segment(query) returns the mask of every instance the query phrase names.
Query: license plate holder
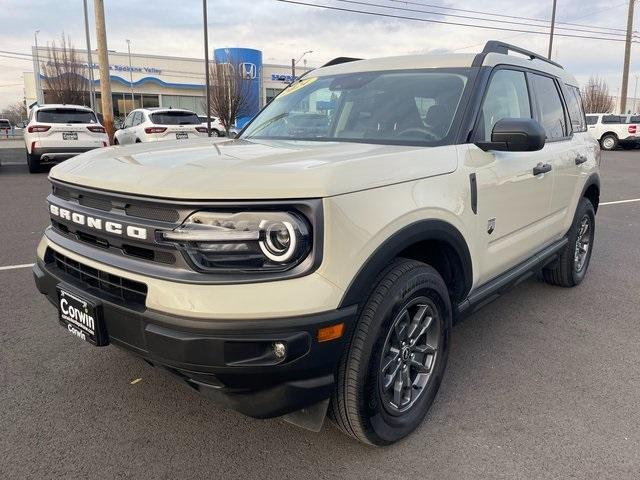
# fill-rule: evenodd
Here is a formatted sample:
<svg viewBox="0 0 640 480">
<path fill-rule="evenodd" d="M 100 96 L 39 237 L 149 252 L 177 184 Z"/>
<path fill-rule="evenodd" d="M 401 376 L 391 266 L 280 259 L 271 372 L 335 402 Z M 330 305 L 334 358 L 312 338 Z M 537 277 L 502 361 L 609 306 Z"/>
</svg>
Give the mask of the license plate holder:
<svg viewBox="0 0 640 480">
<path fill-rule="evenodd" d="M 58 318 L 60 323 L 72 334 L 96 346 L 105 346 L 109 344 L 109 341 L 102 314 L 102 306 L 99 302 L 95 302 L 87 299 L 81 294 L 76 293 L 73 289 L 69 288 L 64 285 L 57 285 L 58 303 Z"/>
<path fill-rule="evenodd" d="M 186 132 L 177 132 L 176 135 L 176 139 L 180 140 L 181 139 L 188 139 L 188 133 Z"/>
<path fill-rule="evenodd" d="M 64 140 L 78 140 L 78 133 L 76 132 L 62 132 L 63 141 Z"/>
</svg>

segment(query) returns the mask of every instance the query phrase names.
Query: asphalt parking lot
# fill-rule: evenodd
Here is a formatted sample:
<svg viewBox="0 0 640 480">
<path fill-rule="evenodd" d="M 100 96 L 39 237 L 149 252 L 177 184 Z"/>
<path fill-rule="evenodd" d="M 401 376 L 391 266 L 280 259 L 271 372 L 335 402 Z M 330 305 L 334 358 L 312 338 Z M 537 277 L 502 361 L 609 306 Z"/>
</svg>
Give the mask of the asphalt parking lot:
<svg viewBox="0 0 640 480">
<path fill-rule="evenodd" d="M 37 242 L 48 221 L 44 200 L 49 188 L 45 174 L 29 175 L 24 160 L 24 149 L 0 148 L 0 401 L 0 478 L 206 478 L 244 479 L 355 478 L 360 479 L 563 478 L 634 479 L 640 476 L 640 202 L 601 205 L 597 216 L 596 243 L 589 274 L 578 289 L 560 289 L 529 280 L 455 327 L 448 370 L 435 403 L 424 424 L 407 440 L 384 450 L 362 446 L 339 433 L 327 422 L 320 433 L 311 433 L 278 420 L 256 421 L 217 406 L 138 359 L 114 347 L 98 349 L 68 334 L 57 322 L 54 309 L 35 289 L 30 268 L 5 269 L 1 267 L 32 263 Z M 601 203 L 640 198 L 640 150 L 603 153 Z"/>
</svg>

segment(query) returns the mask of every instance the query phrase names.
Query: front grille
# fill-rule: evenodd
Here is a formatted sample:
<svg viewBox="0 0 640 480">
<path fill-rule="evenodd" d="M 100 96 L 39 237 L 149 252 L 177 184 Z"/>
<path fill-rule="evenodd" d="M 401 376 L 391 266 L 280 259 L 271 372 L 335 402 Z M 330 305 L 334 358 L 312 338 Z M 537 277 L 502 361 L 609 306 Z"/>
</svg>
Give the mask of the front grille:
<svg viewBox="0 0 640 480">
<path fill-rule="evenodd" d="M 174 209 L 157 207 L 144 205 L 128 204 L 125 208 L 125 213 L 130 216 L 166 222 L 177 222 L 179 219 L 179 212 Z"/>
<path fill-rule="evenodd" d="M 54 268 L 63 274 L 65 281 L 94 294 L 98 292 L 114 302 L 138 309 L 144 309 L 147 293 L 147 286 L 140 282 L 134 281 L 93 268 L 76 261 L 60 253 L 48 248 L 45 255 L 45 261 L 49 268 Z"/>
<path fill-rule="evenodd" d="M 79 202 L 81 205 L 105 211 L 111 211 L 112 205 L 110 201 L 106 199 L 102 199 L 83 195 L 79 197 Z"/>
</svg>

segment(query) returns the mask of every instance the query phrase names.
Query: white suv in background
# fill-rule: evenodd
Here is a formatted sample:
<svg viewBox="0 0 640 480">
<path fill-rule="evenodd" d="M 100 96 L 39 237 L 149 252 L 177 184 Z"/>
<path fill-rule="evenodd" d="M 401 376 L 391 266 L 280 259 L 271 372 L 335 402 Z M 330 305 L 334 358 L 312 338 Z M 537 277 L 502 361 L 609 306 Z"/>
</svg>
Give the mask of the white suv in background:
<svg viewBox="0 0 640 480">
<path fill-rule="evenodd" d="M 637 124 L 631 122 L 639 118 L 634 115 L 632 116 L 602 113 L 595 113 L 586 115 L 588 130 L 592 137 L 598 141 L 603 150 L 614 150 L 619 146 L 626 148 L 634 148 L 640 141 L 640 132 Z"/>
<path fill-rule="evenodd" d="M 109 145 L 109 139 L 103 126 L 99 123 L 95 113 L 88 107 L 76 105 L 52 104 L 32 107 L 28 123 L 24 130 L 24 136 L 29 172 L 34 173 L 40 171 L 43 164 L 51 164 L 58 163 L 81 153 Z"/>
<path fill-rule="evenodd" d="M 168 140 L 184 140 L 207 136 L 207 129 L 201 125 L 201 121 L 195 113 L 189 110 L 166 108 L 140 108 L 132 111 L 127 117 L 122 128 L 116 131 L 114 137 L 114 144 L 119 145 Z"/>
<path fill-rule="evenodd" d="M 226 135 L 226 131 L 224 126 L 220 120 L 216 117 L 210 117 L 211 135 L 212 137 L 224 136 Z M 207 128 L 207 116 L 198 116 L 201 123 L 201 127 Z"/>
</svg>

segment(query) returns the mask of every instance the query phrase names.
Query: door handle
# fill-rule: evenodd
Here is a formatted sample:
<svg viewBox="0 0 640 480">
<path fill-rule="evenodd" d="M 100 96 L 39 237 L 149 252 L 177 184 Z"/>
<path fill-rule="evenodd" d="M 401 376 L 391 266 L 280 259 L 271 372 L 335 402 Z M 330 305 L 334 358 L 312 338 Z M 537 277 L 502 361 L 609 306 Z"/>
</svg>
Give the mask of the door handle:
<svg viewBox="0 0 640 480">
<path fill-rule="evenodd" d="M 552 168 L 551 164 L 547 164 L 540 163 L 539 162 L 537 166 L 533 168 L 533 175 L 538 175 L 549 172 L 553 169 Z"/>
<path fill-rule="evenodd" d="M 580 165 L 584 163 L 588 160 L 586 156 L 582 155 L 578 155 L 575 159 L 575 165 Z"/>
</svg>

